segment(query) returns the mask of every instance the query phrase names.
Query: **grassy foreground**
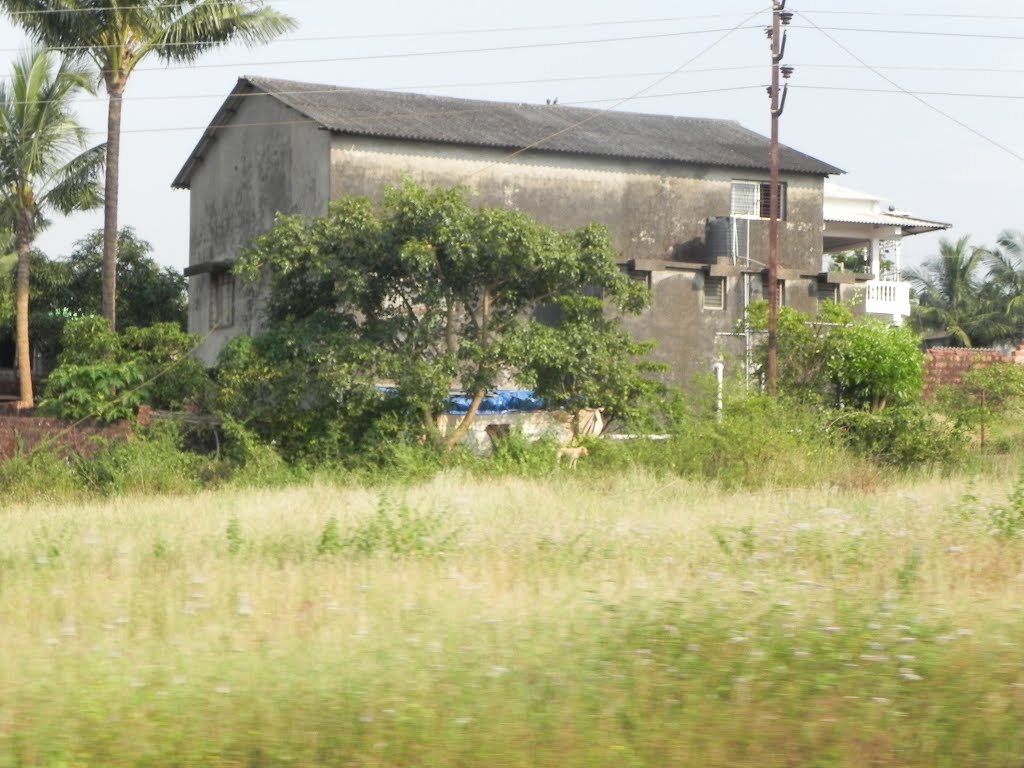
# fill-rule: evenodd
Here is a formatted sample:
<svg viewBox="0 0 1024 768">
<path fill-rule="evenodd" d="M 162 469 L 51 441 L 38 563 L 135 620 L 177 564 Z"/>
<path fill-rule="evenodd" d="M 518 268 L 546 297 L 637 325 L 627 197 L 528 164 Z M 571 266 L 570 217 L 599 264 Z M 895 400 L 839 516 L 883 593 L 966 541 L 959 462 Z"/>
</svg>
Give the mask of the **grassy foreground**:
<svg viewBox="0 0 1024 768">
<path fill-rule="evenodd" d="M 481 481 L 450 473 L 421 486 L 387 491 L 320 486 L 276 491 L 226 491 L 184 498 L 123 498 L 77 507 L 23 506 L 0 511 L 0 766 L 990 766 L 1024 765 L 1024 539 L 993 536 L 982 508 L 1006 501 L 1009 485 L 985 484 L 980 505 L 963 503 L 963 481 L 936 481 L 855 494 L 810 490 L 740 494 L 637 474 L 601 477 L 567 471 L 549 479 Z"/>
</svg>

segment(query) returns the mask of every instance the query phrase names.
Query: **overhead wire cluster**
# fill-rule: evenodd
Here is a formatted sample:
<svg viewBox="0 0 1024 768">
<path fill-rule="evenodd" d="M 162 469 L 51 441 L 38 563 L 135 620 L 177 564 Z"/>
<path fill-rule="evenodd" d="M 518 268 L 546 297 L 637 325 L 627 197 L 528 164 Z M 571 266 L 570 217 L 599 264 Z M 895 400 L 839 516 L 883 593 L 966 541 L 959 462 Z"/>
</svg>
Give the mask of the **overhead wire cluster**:
<svg viewBox="0 0 1024 768">
<path fill-rule="evenodd" d="M 640 42 L 718 34 L 715 41 L 674 69 L 663 72 L 644 72 L 523 79 L 504 79 L 403 85 L 385 90 L 430 90 L 623 79 L 651 79 L 650 83 L 625 95 L 573 100 L 562 100 L 562 104 L 596 107 L 604 111 L 616 110 L 634 101 L 746 90 L 764 87 L 759 78 L 748 84 L 656 92 L 657 87 L 679 74 L 704 74 L 763 69 L 761 64 L 743 64 L 695 69 L 691 65 L 736 32 L 764 29 L 756 20 L 765 11 L 761 7 L 732 26 L 700 25 L 696 28 L 664 30 L 664 25 L 733 18 L 743 14 L 714 13 L 563 23 L 513 25 L 426 31 L 357 33 L 338 35 L 290 36 L 275 41 L 272 45 L 430 38 L 466 35 L 518 34 L 658 24 L 657 32 L 563 40 L 535 40 L 488 45 L 393 52 L 376 52 L 338 56 L 273 59 L 244 64 L 247 70 L 303 65 L 402 60 L 461 55 L 479 55 L 515 51 L 553 49 Z M 822 62 L 800 62 L 801 70 L 862 69 L 887 82 L 889 88 L 794 82 L 794 89 L 907 96 L 1013 157 L 1024 160 L 1020 154 L 970 125 L 968 121 L 934 105 L 924 97 L 950 97 L 1014 101 L 1024 98 L 1021 94 L 942 89 L 910 89 L 895 81 L 887 72 L 910 71 L 949 73 L 1021 73 L 1021 68 L 870 64 L 837 37 L 838 33 L 857 35 L 895 35 L 907 37 L 1024 41 L 1024 34 L 907 28 L 840 26 L 817 23 L 815 15 L 914 19 L 994 21 L 999 22 L 1024 21 L 1021 15 L 814 9 L 795 9 L 798 23 L 793 28 L 819 33 L 857 63 L 853 65 Z M 223 99 L 224 93 L 140 94 L 128 94 L 126 101 L 155 101 Z M 241 69 L 237 62 L 203 62 L 194 64 L 144 67 L 139 71 L 212 70 Z M 204 130 L 207 126 L 165 126 L 124 129 L 125 135 Z M 99 4 L 84 9 L 53 9 L 61 13 L 91 12 L 115 9 L 112 5 Z M 84 49 L 72 46 L 62 50 L 72 55 Z M 236 129 L 268 123 L 238 123 Z M 81 100 L 103 99 L 102 95 Z"/>
</svg>

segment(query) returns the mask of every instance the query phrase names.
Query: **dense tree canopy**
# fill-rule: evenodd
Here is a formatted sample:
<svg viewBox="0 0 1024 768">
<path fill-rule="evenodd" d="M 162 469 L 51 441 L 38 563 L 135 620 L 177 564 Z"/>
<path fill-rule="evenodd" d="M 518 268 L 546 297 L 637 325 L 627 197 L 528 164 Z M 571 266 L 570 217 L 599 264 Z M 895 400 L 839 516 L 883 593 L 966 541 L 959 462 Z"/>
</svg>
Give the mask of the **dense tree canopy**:
<svg viewBox="0 0 1024 768">
<path fill-rule="evenodd" d="M 469 414 L 449 443 L 457 442 L 472 421 L 485 394 L 520 374 L 557 403 L 575 405 L 602 404 L 625 410 L 629 397 L 612 402 L 602 379 L 635 397 L 643 393 L 646 367 L 637 360 L 648 348 L 633 342 L 619 326 L 600 312 L 604 300 L 627 312 L 640 310 L 648 300 L 647 290 L 618 269 L 606 230 L 594 225 L 563 234 L 515 211 L 471 207 L 462 189 L 427 190 L 408 184 L 387 190 L 380 206 L 356 196 L 333 201 L 324 217 L 282 216 L 242 259 L 236 270 L 251 281 L 268 278 L 270 290 L 266 318 L 271 332 L 256 348 L 274 349 L 275 365 L 262 370 L 271 377 L 286 376 L 278 368 L 290 351 L 295 352 L 307 404 L 317 397 L 336 403 L 352 396 L 358 385 L 390 384 L 429 434 L 451 391 L 464 390 L 473 397 Z M 545 308 L 555 321 L 542 332 L 536 314 Z"/>
<path fill-rule="evenodd" d="M 820 400 L 831 406 L 838 405 L 877 412 L 889 405 L 902 405 L 916 401 L 923 387 L 924 359 L 918 335 L 906 327 L 897 327 L 872 319 L 855 320 L 847 307 L 827 302 L 815 319 L 786 306 L 779 311 L 779 386 L 784 394 L 805 401 Z M 754 329 L 766 328 L 766 302 L 759 302 L 751 306 L 748 320 Z"/>
<path fill-rule="evenodd" d="M 1020 323 L 1012 318 L 1019 302 L 1021 274 L 1015 260 L 1015 255 L 1008 252 L 971 245 L 969 235 L 954 241 L 941 239 L 938 255 L 928 260 L 919 268 L 904 271 L 904 277 L 914 285 L 918 295 L 918 304 L 914 309 L 912 321 L 919 330 L 943 331 L 949 334 L 956 345 L 965 347 L 986 346 L 1003 341 L 1013 341 L 1019 333 Z"/>
<path fill-rule="evenodd" d="M 141 62 L 155 57 L 167 62 L 193 62 L 205 52 L 233 41 L 254 44 L 267 42 L 294 28 L 297 22 L 260 2 L 249 0 L 0 0 L 0 4 L 15 24 L 25 28 L 35 40 L 94 64 L 108 95 L 107 147 L 102 310 L 112 327 L 115 323 L 116 270 L 118 223 L 120 138 L 123 97 L 129 80 Z"/>
</svg>

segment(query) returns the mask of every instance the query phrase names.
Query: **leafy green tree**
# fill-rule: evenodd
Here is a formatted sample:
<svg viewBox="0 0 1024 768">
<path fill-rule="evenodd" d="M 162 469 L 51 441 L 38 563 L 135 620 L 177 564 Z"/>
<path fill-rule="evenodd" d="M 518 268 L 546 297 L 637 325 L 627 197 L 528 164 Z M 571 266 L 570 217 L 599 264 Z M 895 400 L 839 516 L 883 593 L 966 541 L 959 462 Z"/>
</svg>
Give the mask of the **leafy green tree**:
<svg viewBox="0 0 1024 768">
<path fill-rule="evenodd" d="M 890 325 L 874 319 L 868 319 L 836 328 L 828 335 L 826 371 L 839 401 L 845 405 L 877 412 L 889 405 L 906 405 L 916 402 L 921 395 L 924 377 L 924 356 L 920 349 L 920 339 L 912 329 Z"/>
<path fill-rule="evenodd" d="M 928 261 L 921 268 L 904 271 L 904 278 L 913 284 L 918 293 L 919 305 L 913 309 L 912 321 L 919 330 L 940 330 L 950 333 L 956 344 L 967 347 L 988 345 L 1013 335 L 1014 330 L 1008 321 L 1003 303 L 989 291 L 984 290 L 986 261 L 990 253 L 984 248 L 970 245 L 968 235 L 954 242 L 942 238 L 938 256 Z"/>
<path fill-rule="evenodd" d="M 606 229 L 592 225 L 564 235 L 515 211 L 471 208 L 462 189 L 426 190 L 411 184 L 387 189 L 380 207 L 363 198 L 339 198 L 322 217 L 283 216 L 242 258 L 236 270 L 251 281 L 268 279 L 267 323 L 284 353 L 303 347 L 305 360 L 316 360 L 325 404 L 347 399 L 354 383 L 392 382 L 403 406 L 417 415 L 421 430 L 437 439 L 436 420 L 453 388 L 468 391 L 472 397 L 468 415 L 445 443 L 453 446 L 466 434 L 486 393 L 508 377 L 531 370 L 531 340 L 537 340 L 534 314 L 544 306 L 562 305 L 598 291 L 623 311 L 639 311 L 648 301 L 647 291 L 619 271 Z M 596 352 L 623 347 L 609 337 L 616 326 L 597 324 L 580 312 L 577 334 L 548 334 L 539 345 L 548 360 L 579 361 L 580 350 L 555 356 L 551 346 L 559 343 Z"/>
<path fill-rule="evenodd" d="M 205 366 L 190 355 L 199 341 L 172 323 L 160 323 L 144 328 L 129 328 L 118 335 L 103 318 L 93 315 L 69 320 L 64 329 L 61 351 L 57 366 L 48 377 L 40 410 L 62 418 L 93 418 L 108 421 L 129 417 L 138 405 L 145 404 L 161 409 L 181 410 L 206 407 L 213 398 L 212 384 Z"/>
<path fill-rule="evenodd" d="M 120 328 L 146 327 L 159 323 L 174 323 L 184 330 L 187 325 L 187 293 L 186 280 L 180 272 L 169 267 L 161 267 L 151 255 L 152 245 L 140 238 L 132 228 L 126 227 L 119 233 L 117 274 L 118 284 L 121 288 L 117 296 L 117 314 Z M 102 314 L 101 293 L 103 249 L 103 231 L 97 230 L 77 242 L 71 254 L 56 265 L 65 272 L 65 278 L 47 297 L 50 311 L 80 315 Z"/>
<path fill-rule="evenodd" d="M 778 317 L 778 388 L 789 397 L 803 402 L 818 401 L 823 397 L 831 398 L 833 389 L 828 370 L 830 333 L 834 327 L 850 324 L 854 321 L 853 315 L 847 306 L 830 301 L 824 303 L 815 318 L 790 307 L 780 307 Z M 752 303 L 748 309 L 746 321 L 752 329 L 764 332 L 768 324 L 768 302 L 761 300 Z M 766 365 L 766 351 L 763 346 L 758 352 L 760 365 Z"/>
<path fill-rule="evenodd" d="M 1024 367 L 1008 363 L 975 368 L 967 373 L 960 384 L 944 387 L 938 393 L 939 402 L 945 411 L 953 417 L 957 425 L 977 432 L 980 446 L 985 447 L 987 428 L 1002 417 L 1017 416 L 1011 422 L 1017 423 L 1024 408 Z"/>
<path fill-rule="evenodd" d="M 996 247 L 987 252 L 986 262 L 989 269 L 988 286 L 1005 308 L 1008 326 L 1016 332 L 1006 340 L 1017 341 L 1024 337 L 1024 232 L 1017 230 L 1006 230 L 998 236 Z"/>
<path fill-rule="evenodd" d="M 638 420 L 641 411 L 655 397 L 662 394 L 663 388 L 651 377 L 667 370 L 667 366 L 644 359 L 654 348 L 654 342 L 639 342 L 613 318 L 608 316 L 600 299 L 585 295 L 560 298 L 555 304 L 559 311 L 558 324 L 531 323 L 516 339 L 517 348 L 509 348 L 518 373 L 517 380 L 520 385 L 531 388 L 550 405 L 575 411 L 584 408 L 603 407 L 606 420 Z"/>
<path fill-rule="evenodd" d="M 96 207 L 103 201 L 99 178 L 106 153 L 102 145 L 87 149 L 87 132 L 71 112 L 71 101 L 79 92 L 92 92 L 92 79 L 86 71 L 57 58 L 46 50 L 32 50 L 18 57 L 13 66 L 11 80 L 0 85 L 0 214 L 5 224 L 13 230 L 18 258 L 16 285 L 16 338 L 20 393 L 19 408 L 34 405 L 29 346 L 29 297 L 32 245 L 38 231 L 46 225 L 45 213 L 52 211 L 64 214 Z"/>
<path fill-rule="evenodd" d="M 0 4 L 16 24 L 26 29 L 33 38 L 44 45 L 65 50 L 96 65 L 108 97 L 107 147 L 102 306 L 103 314 L 114 328 L 116 317 L 116 297 L 120 140 L 123 95 L 130 78 L 142 61 L 153 56 L 165 62 L 191 63 L 212 49 L 237 40 L 250 45 L 269 42 L 297 25 L 293 19 L 255 0 L 0 0 Z"/>
<path fill-rule="evenodd" d="M 918 335 L 908 328 L 892 326 L 873 319 L 855 320 L 848 308 L 827 301 L 815 318 L 791 308 L 781 308 L 779 319 L 779 389 L 789 397 L 805 402 L 814 401 L 877 412 L 889 405 L 903 405 L 917 401 L 923 388 L 924 359 Z M 767 327 L 767 302 L 755 302 L 748 311 L 748 322 L 756 331 Z M 764 349 L 758 352 L 763 361 Z"/>
</svg>

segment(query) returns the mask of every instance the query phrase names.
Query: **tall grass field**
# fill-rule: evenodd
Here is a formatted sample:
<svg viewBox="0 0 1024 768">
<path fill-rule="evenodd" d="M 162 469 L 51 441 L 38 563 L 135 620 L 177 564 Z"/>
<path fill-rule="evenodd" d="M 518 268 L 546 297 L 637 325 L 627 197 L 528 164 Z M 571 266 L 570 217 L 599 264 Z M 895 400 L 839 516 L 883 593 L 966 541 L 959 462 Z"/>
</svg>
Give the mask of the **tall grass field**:
<svg viewBox="0 0 1024 768">
<path fill-rule="evenodd" d="M 536 479 L 482 480 L 453 471 L 416 486 L 372 489 L 318 485 L 279 490 L 226 490 L 182 497 L 122 497 L 70 505 L 32 504 L 0 508 L 0 766 L 151 766 L 553 767 L 646 766 L 975 766 L 1019 768 L 1024 762 L 1024 528 L 1010 482 L 907 481 L 864 491 L 806 490 L 739 492 L 636 472 L 600 474 L 582 470 Z"/>
</svg>

